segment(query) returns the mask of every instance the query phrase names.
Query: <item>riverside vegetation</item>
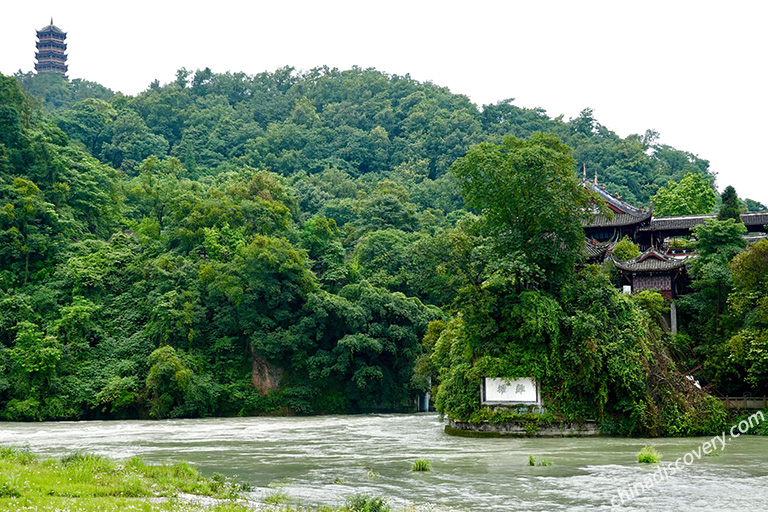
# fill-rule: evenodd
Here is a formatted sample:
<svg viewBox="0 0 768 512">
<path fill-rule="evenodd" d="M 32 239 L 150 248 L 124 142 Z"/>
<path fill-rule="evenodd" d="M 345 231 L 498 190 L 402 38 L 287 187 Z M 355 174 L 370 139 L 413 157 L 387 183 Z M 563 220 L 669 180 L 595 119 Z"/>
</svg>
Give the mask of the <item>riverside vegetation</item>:
<svg viewBox="0 0 768 512">
<path fill-rule="evenodd" d="M 644 446 L 641 450 L 637 455 L 638 463 L 658 463 L 661 459 L 661 455 L 655 447 L 651 446 Z"/>
<path fill-rule="evenodd" d="M 66 510 L 91 511 L 136 510 L 158 511 L 167 510 L 201 510 L 209 508 L 195 505 L 177 497 L 181 494 L 214 497 L 216 504 L 209 509 L 221 512 L 236 512 L 249 510 L 235 502 L 247 487 L 220 476 L 206 477 L 185 463 L 158 466 L 146 465 L 137 457 L 120 463 L 92 455 L 77 453 L 58 459 L 41 459 L 26 451 L 10 448 L 0 448 L 0 507 L 4 510 Z"/>
<path fill-rule="evenodd" d="M 101 512 L 121 510 L 203 512 L 247 512 L 261 506 L 246 499 L 246 493 L 251 490 L 248 484 L 236 482 L 216 473 L 208 478 L 187 463 L 158 465 L 148 465 L 135 457 L 125 461 L 115 461 L 95 455 L 76 453 L 57 459 L 42 459 L 26 451 L 13 448 L 0 447 L 0 510 L 12 510 Z M 344 505 L 334 507 L 294 508 L 286 502 L 264 500 L 265 504 L 274 503 L 277 507 L 270 510 L 316 512 L 388 512 L 390 508 L 385 499 L 360 494 L 349 497 Z"/>
<path fill-rule="evenodd" d="M 734 210 L 762 208 L 754 201 L 715 195 L 706 159 L 660 144 L 654 131 L 622 138 L 600 124 L 588 109 L 570 121 L 505 101 L 480 108 L 442 87 L 372 70 L 320 68 L 301 73 L 287 68 L 255 75 L 179 70 L 176 81 L 163 85 L 156 82 L 136 97 L 115 94 L 98 84 L 49 74 L 0 76 L 0 419 L 11 420 L 196 417 L 215 415 L 298 414 L 408 409 L 433 380 L 438 408 L 451 418 L 470 419 L 483 415 L 476 392 L 481 376 L 531 376 L 540 379 L 552 418 L 595 418 L 606 432 L 637 435 L 690 435 L 715 430 L 725 417 L 717 401 L 694 389 L 678 370 L 701 366 L 701 378 L 725 392 L 766 391 L 766 241 L 745 248 Z M 664 303 L 652 293 L 630 298 L 616 292 L 610 269 L 583 265 L 579 211 L 592 204 L 575 178 L 583 163 L 605 182 L 607 190 L 633 203 L 677 213 L 723 212 L 723 218 L 701 226 L 696 243 L 702 256 L 692 268 L 694 291 L 679 303 L 683 329 L 673 338 L 659 326 Z"/>
</svg>

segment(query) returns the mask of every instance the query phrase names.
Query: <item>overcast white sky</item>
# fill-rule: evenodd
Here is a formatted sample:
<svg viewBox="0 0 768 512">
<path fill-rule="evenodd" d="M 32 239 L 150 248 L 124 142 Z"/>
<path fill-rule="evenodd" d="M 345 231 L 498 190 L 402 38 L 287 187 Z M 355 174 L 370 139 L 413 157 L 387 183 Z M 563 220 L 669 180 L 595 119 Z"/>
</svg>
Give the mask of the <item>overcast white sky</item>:
<svg viewBox="0 0 768 512">
<path fill-rule="evenodd" d="M 323 65 L 345 69 L 355 65 L 432 82 L 469 97 L 479 106 L 512 97 L 519 107 L 543 107 L 550 116 L 576 117 L 583 108 L 592 107 L 597 120 L 622 136 L 654 129 L 661 133 L 660 141 L 710 160 L 720 190 L 732 184 L 740 195 L 768 204 L 768 159 L 765 154 L 768 131 L 768 95 L 766 66 L 768 1 L 624 1 L 564 0 L 452 1 L 390 0 L 386 2 L 344 1 L 169 1 L 38 0 L 7 2 L 0 11 L 0 72 L 7 74 L 34 69 L 35 30 L 47 25 L 51 19 L 68 34 L 69 78 L 85 78 L 134 96 L 157 78 L 162 84 L 173 79 L 177 68 L 211 68 L 214 72 L 239 71 L 253 74 L 287 65 L 303 70 Z"/>
</svg>

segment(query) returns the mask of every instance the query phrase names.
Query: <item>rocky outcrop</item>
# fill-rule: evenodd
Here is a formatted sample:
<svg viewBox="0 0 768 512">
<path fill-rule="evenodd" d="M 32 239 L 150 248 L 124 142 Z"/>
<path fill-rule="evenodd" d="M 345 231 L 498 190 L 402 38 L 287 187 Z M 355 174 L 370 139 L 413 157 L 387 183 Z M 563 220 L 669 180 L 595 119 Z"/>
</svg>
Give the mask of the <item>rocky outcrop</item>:
<svg viewBox="0 0 768 512">
<path fill-rule="evenodd" d="M 260 355 L 255 354 L 251 346 L 251 354 L 253 363 L 252 368 L 252 382 L 254 387 L 262 394 L 266 394 L 279 389 L 280 383 L 283 376 L 283 369 L 270 363 L 267 359 Z"/>
</svg>

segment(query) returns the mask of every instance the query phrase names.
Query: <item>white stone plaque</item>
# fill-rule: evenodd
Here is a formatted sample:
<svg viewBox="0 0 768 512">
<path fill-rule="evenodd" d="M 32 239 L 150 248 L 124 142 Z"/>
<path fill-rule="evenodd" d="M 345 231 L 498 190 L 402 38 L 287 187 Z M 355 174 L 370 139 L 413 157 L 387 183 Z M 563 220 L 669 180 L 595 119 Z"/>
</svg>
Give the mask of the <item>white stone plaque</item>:
<svg viewBox="0 0 768 512">
<path fill-rule="evenodd" d="M 485 404 L 510 404 L 533 405 L 541 405 L 538 385 L 532 378 L 505 379 L 501 378 L 484 378 L 482 385 L 482 402 Z"/>
</svg>

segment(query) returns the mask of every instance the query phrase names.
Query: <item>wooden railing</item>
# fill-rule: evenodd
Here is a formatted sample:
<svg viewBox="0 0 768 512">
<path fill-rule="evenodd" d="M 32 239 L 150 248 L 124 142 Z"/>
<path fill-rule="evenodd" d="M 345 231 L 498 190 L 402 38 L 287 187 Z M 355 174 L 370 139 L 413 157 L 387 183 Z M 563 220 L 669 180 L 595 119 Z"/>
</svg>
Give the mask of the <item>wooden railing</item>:
<svg viewBox="0 0 768 512">
<path fill-rule="evenodd" d="M 743 396 L 745 397 L 728 397 L 722 398 L 724 405 L 726 409 L 764 409 L 768 408 L 768 397 L 765 396 L 761 397 Z"/>
</svg>

